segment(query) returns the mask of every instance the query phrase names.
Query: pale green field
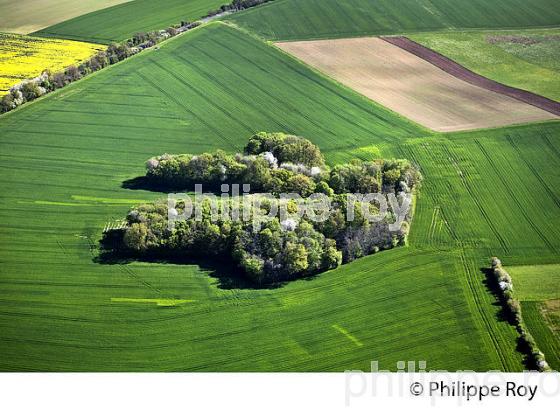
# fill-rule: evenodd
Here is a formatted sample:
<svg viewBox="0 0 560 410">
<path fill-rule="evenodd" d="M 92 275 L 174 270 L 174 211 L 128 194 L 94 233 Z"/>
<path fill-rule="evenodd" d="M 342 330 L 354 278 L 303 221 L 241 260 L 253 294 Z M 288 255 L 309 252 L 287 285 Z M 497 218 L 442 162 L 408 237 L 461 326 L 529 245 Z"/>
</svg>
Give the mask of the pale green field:
<svg viewBox="0 0 560 410">
<path fill-rule="evenodd" d="M 504 84 L 536 93 L 555 100 L 560 101 L 560 28 L 541 30 L 489 31 L 447 32 L 438 32 L 408 35 L 411 39 L 448 57 L 477 73 Z"/>
<path fill-rule="evenodd" d="M 540 265 L 516 266 L 506 267 L 512 277 L 514 285 L 514 289 L 517 299 L 525 301 L 539 301 L 551 299 L 560 299 L 560 264 L 552 264 L 548 265 Z"/>
<path fill-rule="evenodd" d="M 535 339 L 538 347 L 544 352 L 548 363 L 554 370 L 560 370 L 560 264 L 551 264 L 547 265 L 537 265 L 515 266 L 505 267 L 513 279 L 515 297 L 521 301 L 523 318 L 530 332 Z"/>
</svg>

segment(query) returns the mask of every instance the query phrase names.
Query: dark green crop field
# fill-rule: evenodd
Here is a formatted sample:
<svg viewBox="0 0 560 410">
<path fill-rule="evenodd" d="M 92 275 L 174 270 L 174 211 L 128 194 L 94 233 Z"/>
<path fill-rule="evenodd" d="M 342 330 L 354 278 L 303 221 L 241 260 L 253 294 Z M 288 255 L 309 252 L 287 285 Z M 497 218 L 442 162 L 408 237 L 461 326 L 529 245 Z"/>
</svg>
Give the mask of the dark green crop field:
<svg viewBox="0 0 560 410">
<path fill-rule="evenodd" d="M 544 303 L 533 301 L 522 301 L 521 303 L 524 320 L 529 330 L 536 341 L 538 346 L 544 353 L 547 361 L 552 369 L 556 370 L 560 369 L 560 341 L 558 337 L 558 328 L 555 335 L 550 328 L 550 324 L 548 321 L 543 315 L 542 310 L 545 309 Z"/>
<path fill-rule="evenodd" d="M 560 218 L 560 122 L 448 135 L 435 135 L 314 72 L 272 46 L 219 22 L 193 31 L 100 72 L 0 118 L 1 174 L 0 275 L 0 370 L 32 370 L 339 371 L 347 369 L 369 370 L 371 360 L 378 360 L 382 368 L 395 370 L 397 360 L 426 360 L 429 369 L 522 370 L 522 358 L 516 350 L 516 330 L 499 319 L 494 297 L 486 289 L 481 270 L 494 252 L 507 263 L 532 264 L 537 261 L 560 262 L 560 229 L 554 222 Z M 161 153 L 203 152 L 220 148 L 234 153 L 242 147 L 253 132 L 263 130 L 301 134 L 319 145 L 331 164 L 380 152 L 382 157 L 406 157 L 419 164 L 426 179 L 418 198 L 409 246 L 371 256 L 308 280 L 297 281 L 276 289 L 230 288 L 223 279 L 224 268 L 149 263 L 105 264 L 95 262 L 96 245 L 105 224 L 121 219 L 133 204 L 154 199 L 161 194 L 124 188 L 122 182 L 144 174 L 143 161 Z"/>
<path fill-rule="evenodd" d="M 560 9 L 556 0 L 534 0 L 530 2 L 523 0 L 501 0 L 497 1 L 477 0 L 344 0 L 276 0 L 269 4 L 246 11 L 228 18 L 240 25 L 257 33 L 268 39 L 282 40 L 345 37 L 429 31 L 446 29 L 511 28 L 523 28 L 552 26 L 560 24 Z"/>
<path fill-rule="evenodd" d="M 228 0 L 134 0 L 128 2 L 86 14 L 54 25 L 41 30 L 33 34 L 40 36 L 71 39 L 100 43 L 109 43 L 115 41 L 121 41 L 131 37 L 135 33 L 163 29 L 182 21 L 193 21 L 207 14 L 208 11 L 216 9 Z"/>
</svg>

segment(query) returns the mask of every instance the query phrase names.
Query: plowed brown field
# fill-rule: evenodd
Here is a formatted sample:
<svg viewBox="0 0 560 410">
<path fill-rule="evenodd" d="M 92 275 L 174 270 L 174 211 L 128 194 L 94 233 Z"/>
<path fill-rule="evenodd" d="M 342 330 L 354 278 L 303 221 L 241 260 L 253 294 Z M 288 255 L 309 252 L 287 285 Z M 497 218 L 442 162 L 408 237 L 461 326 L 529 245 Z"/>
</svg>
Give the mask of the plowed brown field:
<svg viewBox="0 0 560 410">
<path fill-rule="evenodd" d="M 558 116 L 513 98 L 468 83 L 442 70 L 425 60 L 388 42 L 378 38 L 353 38 L 345 39 L 277 43 L 277 46 L 349 87 L 400 114 L 436 131 L 444 132 L 496 127 L 535 121 L 559 119 Z"/>
</svg>

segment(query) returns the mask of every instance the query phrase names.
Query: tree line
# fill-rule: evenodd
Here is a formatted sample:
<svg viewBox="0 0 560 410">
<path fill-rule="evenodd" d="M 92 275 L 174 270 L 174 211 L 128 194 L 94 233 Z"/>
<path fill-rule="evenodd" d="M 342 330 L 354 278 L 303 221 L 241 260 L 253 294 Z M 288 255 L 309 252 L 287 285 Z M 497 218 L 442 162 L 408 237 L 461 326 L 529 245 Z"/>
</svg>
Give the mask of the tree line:
<svg viewBox="0 0 560 410">
<path fill-rule="evenodd" d="M 550 367 L 546 361 L 544 353 L 540 351 L 533 337 L 529 331 L 522 317 L 521 304 L 515 297 L 512 279 L 508 272 L 504 268 L 500 259 L 492 257 L 491 281 L 490 285 L 497 294 L 505 314 L 510 323 L 514 325 L 519 335 L 519 346 L 527 358 L 527 363 L 528 367 L 542 371 L 549 371 Z"/>
<path fill-rule="evenodd" d="M 133 55 L 138 53 L 142 48 L 137 47 L 134 38 L 122 44 L 114 43 L 108 46 L 106 50 L 98 52 L 94 55 L 80 64 L 67 67 L 64 71 L 56 72 L 45 70 L 40 76 L 22 81 L 11 88 L 8 93 L 0 99 L 0 112 L 3 113 L 10 111 L 27 102 L 35 100 L 45 94 L 64 87 L 92 73 L 124 60 Z M 149 39 L 147 44 L 155 44 L 171 36 L 171 33 L 175 32 L 169 29 L 161 32 L 155 32 L 147 35 Z"/>
</svg>

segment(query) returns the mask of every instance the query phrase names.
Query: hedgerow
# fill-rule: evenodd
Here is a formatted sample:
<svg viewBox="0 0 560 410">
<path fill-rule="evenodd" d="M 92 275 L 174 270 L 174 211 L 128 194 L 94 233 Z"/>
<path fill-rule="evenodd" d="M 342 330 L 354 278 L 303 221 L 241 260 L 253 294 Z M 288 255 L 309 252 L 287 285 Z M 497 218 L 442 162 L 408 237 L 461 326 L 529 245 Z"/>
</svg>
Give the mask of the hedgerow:
<svg viewBox="0 0 560 410">
<path fill-rule="evenodd" d="M 528 367 L 536 369 L 540 371 L 549 371 L 550 367 L 546 361 L 544 353 L 539 350 L 535 341 L 523 320 L 520 302 L 514 296 L 513 285 L 511 277 L 503 267 L 501 261 L 496 257 L 492 257 L 492 269 L 494 286 L 497 293 L 503 309 L 510 322 L 515 326 L 519 336 L 519 346 L 526 356 L 527 363 Z"/>
</svg>

